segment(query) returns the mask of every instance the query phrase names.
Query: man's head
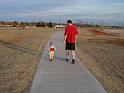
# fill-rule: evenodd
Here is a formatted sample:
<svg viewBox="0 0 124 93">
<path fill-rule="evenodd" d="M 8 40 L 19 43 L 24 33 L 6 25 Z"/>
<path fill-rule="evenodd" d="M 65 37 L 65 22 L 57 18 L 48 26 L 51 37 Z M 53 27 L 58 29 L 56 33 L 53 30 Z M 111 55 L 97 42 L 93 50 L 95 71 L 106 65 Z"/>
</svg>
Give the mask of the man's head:
<svg viewBox="0 0 124 93">
<path fill-rule="evenodd" d="M 50 46 L 53 45 L 53 42 L 50 42 Z"/>
<path fill-rule="evenodd" d="M 72 22 L 73 21 L 69 20 L 68 19 L 67 24 L 72 24 Z"/>
</svg>

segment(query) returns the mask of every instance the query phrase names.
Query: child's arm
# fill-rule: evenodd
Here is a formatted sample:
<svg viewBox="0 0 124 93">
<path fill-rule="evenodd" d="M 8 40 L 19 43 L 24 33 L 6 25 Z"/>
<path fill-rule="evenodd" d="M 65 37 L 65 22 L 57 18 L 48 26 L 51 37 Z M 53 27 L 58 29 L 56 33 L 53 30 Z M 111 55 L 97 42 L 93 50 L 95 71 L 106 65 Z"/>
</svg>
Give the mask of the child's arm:
<svg viewBox="0 0 124 93">
<path fill-rule="evenodd" d="M 54 49 L 57 50 L 55 46 L 54 45 Z"/>
<path fill-rule="evenodd" d="M 48 48 L 48 51 L 50 51 L 50 48 Z"/>
</svg>

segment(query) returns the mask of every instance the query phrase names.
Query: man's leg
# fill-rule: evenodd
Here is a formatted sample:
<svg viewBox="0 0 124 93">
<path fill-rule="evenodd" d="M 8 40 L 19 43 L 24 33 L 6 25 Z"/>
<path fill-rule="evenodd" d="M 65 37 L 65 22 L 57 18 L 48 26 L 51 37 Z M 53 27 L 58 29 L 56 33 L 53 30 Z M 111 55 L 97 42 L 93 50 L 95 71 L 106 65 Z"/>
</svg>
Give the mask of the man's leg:
<svg viewBox="0 0 124 93">
<path fill-rule="evenodd" d="M 69 50 L 66 50 L 66 61 L 70 60 L 69 59 Z"/>
<path fill-rule="evenodd" d="M 71 51 L 72 57 L 72 64 L 76 63 L 75 62 L 75 50 L 73 50 Z"/>
</svg>

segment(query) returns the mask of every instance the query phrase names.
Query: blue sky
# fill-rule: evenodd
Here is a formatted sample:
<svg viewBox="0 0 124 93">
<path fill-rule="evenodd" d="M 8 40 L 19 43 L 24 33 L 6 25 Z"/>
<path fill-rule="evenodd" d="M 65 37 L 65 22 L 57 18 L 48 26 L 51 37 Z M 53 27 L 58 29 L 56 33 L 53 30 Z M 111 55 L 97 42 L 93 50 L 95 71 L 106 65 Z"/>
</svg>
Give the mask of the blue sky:
<svg viewBox="0 0 124 93">
<path fill-rule="evenodd" d="M 111 24 L 116 25 L 120 24 L 124 24 L 124 0 L 0 0 L 0 21 L 15 21 L 13 20 L 22 21 L 43 21 L 62 22 L 66 22 L 67 19 L 71 19 L 75 22 L 78 20 L 76 19 L 81 19 L 84 23 L 86 22 L 90 23 L 90 22 L 95 24 L 96 23 Z"/>
</svg>

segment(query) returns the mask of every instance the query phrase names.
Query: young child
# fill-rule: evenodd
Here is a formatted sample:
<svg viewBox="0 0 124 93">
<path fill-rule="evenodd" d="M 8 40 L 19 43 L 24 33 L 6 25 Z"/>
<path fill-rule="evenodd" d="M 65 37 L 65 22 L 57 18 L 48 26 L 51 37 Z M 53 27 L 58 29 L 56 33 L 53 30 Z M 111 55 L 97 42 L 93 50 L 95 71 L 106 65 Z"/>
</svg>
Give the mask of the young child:
<svg viewBox="0 0 124 93">
<path fill-rule="evenodd" d="M 50 57 L 50 61 L 52 61 L 54 58 L 54 54 L 56 49 L 53 43 L 54 42 L 50 42 L 50 46 L 49 51 L 50 55 L 49 53 Z"/>
</svg>

